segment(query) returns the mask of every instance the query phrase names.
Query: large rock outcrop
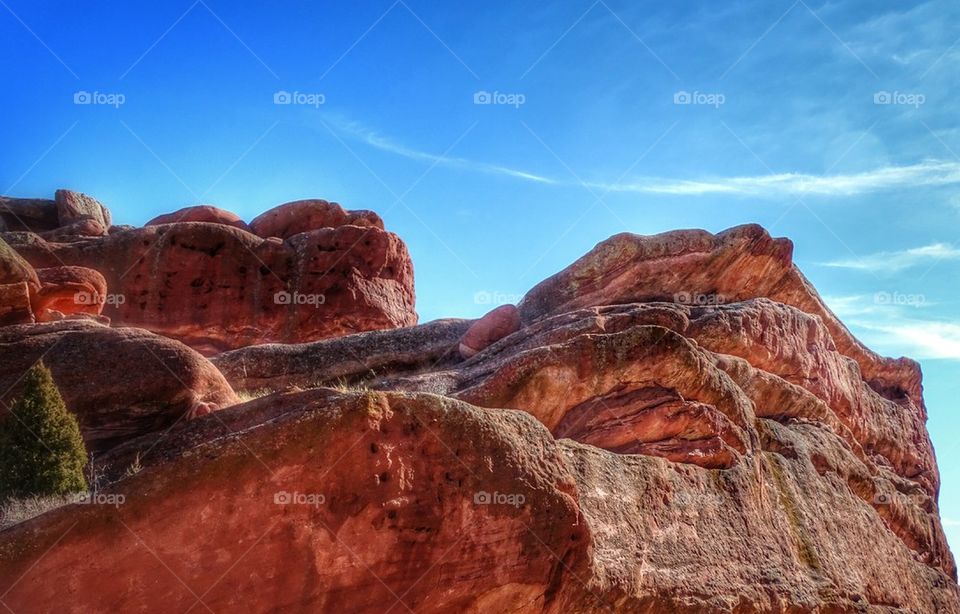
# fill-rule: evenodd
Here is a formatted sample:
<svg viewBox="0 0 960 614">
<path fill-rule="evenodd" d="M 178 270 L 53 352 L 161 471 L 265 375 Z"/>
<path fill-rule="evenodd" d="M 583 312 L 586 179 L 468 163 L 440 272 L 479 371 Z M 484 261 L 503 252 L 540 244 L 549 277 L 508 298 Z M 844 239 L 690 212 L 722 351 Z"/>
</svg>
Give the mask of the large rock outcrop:
<svg viewBox="0 0 960 614">
<path fill-rule="evenodd" d="M 453 611 L 582 612 L 634 611 L 641 612 L 957 611 L 957 587 L 943 572 L 916 559 L 912 550 L 887 528 L 881 516 L 828 470 L 855 465 L 853 453 L 818 425 L 762 419 L 763 447 L 749 461 L 720 472 L 643 455 L 623 455 L 567 440 L 556 441 L 532 416 L 518 411 L 486 409 L 424 393 L 346 393 L 320 390 L 266 397 L 175 428 L 160 444 L 136 439 L 105 459 L 111 474 L 125 476 L 98 494 L 103 504 L 66 507 L 7 531 L 0 549 L 0 588 L 9 607 L 18 612 L 48 611 L 66 604 L 83 611 L 144 611 L 242 608 L 253 611 L 449 612 Z M 134 457 L 142 466 L 134 476 L 125 470 Z M 870 543 L 870 556 L 850 556 Z"/>
<path fill-rule="evenodd" d="M 96 270 L 104 277 L 107 290 L 102 312 L 116 324 L 134 326 L 175 338 L 206 354 L 249 345 L 272 342 L 295 343 L 377 329 L 415 325 L 413 269 L 405 244 L 395 234 L 384 231 L 377 215 L 367 212 L 346 212 L 337 205 L 319 206 L 326 201 L 304 201 L 275 208 L 256 219 L 254 225 L 266 238 L 252 234 L 236 216 L 210 207 L 193 207 L 155 219 L 145 228 L 121 229 L 114 227 L 109 235 L 49 241 L 34 233 L 4 233 L 15 249 L 36 268 L 68 266 Z M 89 220 L 98 210 L 89 202 L 78 197 L 68 200 L 71 219 Z"/>
<path fill-rule="evenodd" d="M 0 232 L 28 232 L 59 240 L 70 240 L 83 236 L 97 236 L 105 234 L 111 226 L 111 214 L 107 207 L 92 197 L 75 191 L 62 189 L 56 191 L 54 200 L 12 198 L 0 196 Z"/>
<path fill-rule="evenodd" d="M 100 314 L 106 287 L 104 278 L 97 271 L 80 267 L 57 266 L 36 270 L 4 241 L 0 238 L 0 326 L 51 320 L 78 313 L 96 315 Z"/>
<path fill-rule="evenodd" d="M 246 609 L 254 611 L 571 612 L 960 612 L 955 562 L 944 537 L 937 501 L 940 479 L 928 433 L 919 366 L 910 360 L 881 358 L 860 344 L 837 320 L 791 261 L 791 245 L 753 225 L 715 235 L 687 230 L 653 237 L 617 235 L 530 292 L 518 306 L 521 328 L 451 319 L 306 343 L 256 345 L 222 353 L 210 360 L 234 388 L 267 396 L 113 446 L 102 458 L 105 494 L 123 505 L 74 505 L 0 532 L 0 593 L 13 611 L 83 610 Z M 459 352 L 464 337 L 479 337 L 464 361 Z M 295 233 L 286 244 L 339 229 Z M 89 551 L 107 540 L 111 547 L 90 558 Z"/>
</svg>

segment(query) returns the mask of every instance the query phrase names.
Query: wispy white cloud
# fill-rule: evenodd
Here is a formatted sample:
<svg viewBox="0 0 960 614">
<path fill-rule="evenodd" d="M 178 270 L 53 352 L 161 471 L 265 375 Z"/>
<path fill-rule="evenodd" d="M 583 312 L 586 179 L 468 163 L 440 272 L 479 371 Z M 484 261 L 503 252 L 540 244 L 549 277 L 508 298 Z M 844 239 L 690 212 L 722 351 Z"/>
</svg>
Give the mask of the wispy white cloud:
<svg viewBox="0 0 960 614">
<path fill-rule="evenodd" d="M 946 243 L 934 243 L 925 246 L 898 251 L 882 252 L 858 258 L 840 260 L 824 263 L 824 266 L 867 271 L 895 273 L 926 263 L 932 263 L 943 260 L 955 260 L 960 259 L 960 249 Z"/>
<path fill-rule="evenodd" d="M 846 196 L 906 187 L 950 185 L 960 183 L 960 162 L 928 160 L 917 164 L 902 166 L 888 166 L 864 172 L 851 174 L 819 175 L 795 173 L 786 173 L 689 181 L 650 178 L 623 184 L 604 186 L 613 191 L 638 192 L 679 195 L 733 194 L 757 196 L 790 195 L 841 195 Z"/>
<path fill-rule="evenodd" d="M 703 178 L 694 180 L 656 177 L 638 177 L 624 182 L 585 181 L 588 187 L 605 192 L 635 193 L 661 195 L 698 196 L 723 194 L 764 197 L 774 197 L 792 195 L 847 196 L 901 188 L 911 188 L 960 184 L 960 162 L 954 161 L 926 160 L 915 164 L 899 166 L 887 166 L 859 173 L 824 175 L 797 173 L 783 173 L 754 176 Z M 494 174 L 546 185 L 575 186 L 580 182 L 552 177 L 521 169 L 459 157 L 441 155 L 423 151 L 401 144 L 357 122 L 332 120 L 332 124 L 337 130 L 374 148 L 410 159 L 483 173 Z"/>
<path fill-rule="evenodd" d="M 503 175 L 543 184 L 555 184 L 560 182 L 553 179 L 532 173 L 494 164 L 474 161 L 459 157 L 445 156 L 417 150 L 398 143 L 357 122 L 335 120 L 331 122 L 336 129 L 377 149 L 411 159 L 453 167 L 487 173 Z"/>
<path fill-rule="evenodd" d="M 837 296 L 823 296 L 824 300 L 835 314 L 848 325 L 863 342 L 874 349 L 888 355 L 905 355 L 917 359 L 947 359 L 960 360 L 960 323 L 923 317 L 917 308 L 935 306 L 933 302 L 927 301 L 925 295 L 894 293 L 884 291 L 871 295 Z"/>
<path fill-rule="evenodd" d="M 885 347 L 903 348 L 902 353 L 918 359 L 960 359 L 960 324 L 949 322 L 910 320 L 905 319 L 887 323 L 854 321 L 855 326 L 887 336 L 883 343 Z"/>
</svg>

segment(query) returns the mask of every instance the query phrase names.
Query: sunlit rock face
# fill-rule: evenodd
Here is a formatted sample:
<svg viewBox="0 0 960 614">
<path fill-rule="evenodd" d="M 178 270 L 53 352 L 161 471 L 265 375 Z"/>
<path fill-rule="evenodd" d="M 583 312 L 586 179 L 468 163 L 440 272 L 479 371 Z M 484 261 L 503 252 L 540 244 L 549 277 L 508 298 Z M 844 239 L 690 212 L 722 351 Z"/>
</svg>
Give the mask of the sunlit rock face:
<svg viewBox="0 0 960 614">
<path fill-rule="evenodd" d="M 370 330 L 416 325 L 413 267 L 405 243 L 396 235 L 384 230 L 380 217 L 369 211 L 347 211 L 335 203 L 318 200 L 292 202 L 267 211 L 248 225 L 232 213 L 210 206 L 189 207 L 153 219 L 143 228 L 111 226 L 108 209 L 86 195 L 60 190 L 55 201 L 0 200 L 0 217 L 6 212 L 15 231 L 0 233 L 34 268 L 81 267 L 101 273 L 107 288 L 101 298 L 102 312 L 116 324 L 140 327 L 181 341 L 207 355 L 252 344 L 304 342 Z M 87 232 L 75 225 L 93 223 L 110 228 L 110 232 Z M 52 226 L 51 209 L 63 225 Z"/>
<path fill-rule="evenodd" d="M 121 327 L 114 328 L 89 319 L 67 319 L 60 321 L 16 326 L 0 327 L 0 417 L 4 416 L 22 388 L 24 372 L 41 359 L 49 367 L 68 408 L 77 416 L 88 450 L 98 455 L 131 438 L 147 433 L 160 434 L 178 422 L 193 418 L 197 413 L 234 405 L 239 400 L 220 372 L 200 354 L 179 342 L 141 329 Z"/>
<path fill-rule="evenodd" d="M 447 320 L 295 344 L 250 345 L 203 359 L 234 390 L 263 396 L 242 404 L 189 411 L 189 418 L 162 432 L 133 432 L 102 455 L 103 494 L 116 504 L 66 506 L 0 533 L 0 596 L 14 612 L 206 610 L 361 612 L 960 612 L 954 560 L 946 544 L 937 506 L 939 476 L 928 433 L 919 366 L 911 360 L 882 358 L 861 345 L 840 323 L 792 263 L 790 242 L 748 225 L 717 234 L 685 230 L 656 236 L 617 235 L 530 291 L 520 303 L 477 321 Z M 337 228 L 298 233 L 273 245 L 306 245 Z M 378 227 L 346 225 L 351 234 Z"/>
</svg>

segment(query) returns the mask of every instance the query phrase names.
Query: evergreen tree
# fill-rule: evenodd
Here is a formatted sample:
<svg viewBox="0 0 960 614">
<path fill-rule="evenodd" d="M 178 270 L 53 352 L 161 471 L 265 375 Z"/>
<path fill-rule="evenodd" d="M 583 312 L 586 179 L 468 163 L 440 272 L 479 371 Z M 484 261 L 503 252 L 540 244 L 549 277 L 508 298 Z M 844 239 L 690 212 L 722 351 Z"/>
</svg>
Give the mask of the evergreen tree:
<svg viewBox="0 0 960 614">
<path fill-rule="evenodd" d="M 41 362 L 32 367 L 26 376 L 22 395 L 0 425 L 0 501 L 16 497 L 60 495 L 87 490 L 87 484 L 83 472 L 87 456 L 77 420 L 67 409 L 50 372 Z"/>
</svg>

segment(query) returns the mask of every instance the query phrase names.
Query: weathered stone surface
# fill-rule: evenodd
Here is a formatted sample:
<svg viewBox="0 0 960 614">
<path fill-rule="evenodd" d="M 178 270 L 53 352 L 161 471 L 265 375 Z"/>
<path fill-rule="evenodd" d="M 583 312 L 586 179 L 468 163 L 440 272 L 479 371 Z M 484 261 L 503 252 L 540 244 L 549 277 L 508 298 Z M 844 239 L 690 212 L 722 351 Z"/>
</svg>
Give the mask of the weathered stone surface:
<svg viewBox="0 0 960 614">
<path fill-rule="evenodd" d="M 34 317 L 30 297 L 30 286 L 25 282 L 0 284 L 0 326 L 30 323 L 34 322 Z"/>
<path fill-rule="evenodd" d="M 487 412 L 441 397 L 361 394 L 338 396 L 327 392 L 263 399 L 194 423 L 211 443 L 197 447 L 175 434 L 147 457 L 168 456 L 171 462 L 146 469 L 110 489 L 127 497 L 121 507 L 79 506 L 59 510 L 27 524 L 0 546 L 0 592 L 35 563 L 34 569 L 3 598 L 16 612 L 58 609 L 65 603 L 83 611 L 179 611 L 188 609 L 383 612 L 393 606 L 418 612 L 558 610 L 580 598 L 578 577 L 588 578 L 590 534 L 578 509 L 575 481 L 546 430 L 520 412 Z M 498 498 L 509 494 L 523 496 L 522 504 L 511 505 Z M 44 557 L 43 552 L 75 522 L 76 526 Z M 62 569 L 70 569 L 69 581 L 49 582 Z M 92 558 L 90 548 L 110 542 Z M 485 493 L 497 501 L 483 504 Z M 459 457 L 446 447 L 457 445 Z"/>
<path fill-rule="evenodd" d="M 912 360 L 883 358 L 862 345 L 825 305 L 815 290 L 791 261 L 793 244 L 788 239 L 772 238 L 761 226 L 745 224 L 714 235 L 702 230 L 683 230 L 648 236 L 623 233 L 605 240 L 566 269 L 542 282 L 529 291 L 519 306 L 524 322 L 583 307 L 637 302 L 666 301 L 694 305 L 729 303 L 761 297 L 796 307 L 823 320 L 840 352 L 856 360 L 867 384 L 890 395 L 909 394 L 916 400 L 921 399 L 919 366 Z"/>
<path fill-rule="evenodd" d="M 205 609 L 266 611 L 563 612 L 960 612 L 955 562 L 946 544 L 938 508 L 939 477 L 927 430 L 919 367 L 911 361 L 883 359 L 862 346 L 830 312 L 790 260 L 790 243 L 750 225 L 715 235 L 693 230 L 652 237 L 619 235 L 531 291 L 519 306 L 522 325 L 482 334 L 469 359 L 460 358 L 460 342 L 495 319 L 440 321 L 301 344 L 250 346 L 217 355 L 212 361 L 238 390 L 265 392 L 268 396 L 222 411 L 230 399 L 196 398 L 169 433 L 146 429 L 100 456 L 105 493 L 127 497 L 122 507 L 78 506 L 61 509 L 0 533 L 0 596 L 12 611 Z M 349 224 L 265 240 L 220 224 L 165 225 L 67 245 L 48 244 L 57 255 L 95 253 L 99 259 L 162 244 L 166 259 L 221 281 L 240 244 L 319 272 L 329 246 L 363 241 L 383 231 Z M 48 252 L 27 236 L 15 244 L 32 259 Z M 183 244 L 203 254 L 200 267 L 177 255 Z M 38 325 L 0 329 L 19 338 Z M 198 227 L 217 228 L 219 244 Z M 160 288 L 183 293 L 175 279 Z M 165 269 L 142 269 L 145 278 Z"/>
<path fill-rule="evenodd" d="M 41 286 L 33 300 L 33 311 L 39 316 L 50 310 L 57 311 L 64 315 L 77 313 L 100 314 L 107 297 L 107 288 L 106 281 L 100 273 L 92 269 L 81 267 L 66 266 L 62 267 L 44 268 L 36 270 Z"/>
<path fill-rule="evenodd" d="M 461 340 L 459 346 L 459 352 L 463 358 L 469 358 L 493 343 L 519 330 L 521 323 L 519 312 L 515 306 L 508 304 L 495 308 L 481 318 L 470 327 Z"/>
<path fill-rule="evenodd" d="M 219 372 L 204 358 L 181 343 L 134 328 L 110 328 L 88 320 L 65 320 L 56 322 L 0 328 L 0 387 L 3 412 L 18 394 L 23 374 L 41 358 L 51 370 L 69 410 L 77 415 L 88 448 L 97 453 L 137 435 L 163 430 L 180 420 L 201 401 L 223 407 L 237 403 L 237 397 Z"/>
<path fill-rule="evenodd" d="M 66 227 L 83 220 L 91 220 L 97 223 L 102 230 L 108 229 L 111 224 L 111 216 L 107 208 L 101 203 L 88 195 L 64 189 L 58 189 L 55 194 L 55 200 L 59 224 L 60 227 Z"/>
<path fill-rule="evenodd" d="M 0 239 L 0 284 L 5 284 L 25 282 L 32 288 L 39 288 L 39 282 L 33 267 L 8 244 L 4 240 Z"/>
<path fill-rule="evenodd" d="M 149 226 L 182 222 L 201 222 L 222 224 L 239 228 L 246 231 L 250 231 L 249 226 L 234 213 L 209 205 L 198 205 L 185 207 L 174 212 L 157 216 L 144 225 Z"/>
<path fill-rule="evenodd" d="M 2 226 L 5 231 L 25 231 L 37 233 L 55 229 L 59 226 L 56 203 L 52 200 L 44 199 L 31 199 L 0 197 L 0 218 L 3 222 Z"/>
<path fill-rule="evenodd" d="M 458 341 L 471 324 L 470 320 L 446 319 L 394 330 L 374 331 L 302 344 L 263 344 L 220 353 L 210 359 L 238 391 L 281 390 L 321 386 L 351 385 L 374 380 L 381 374 L 398 375 L 443 370 L 459 361 L 456 349 Z"/>
<path fill-rule="evenodd" d="M 106 230 L 99 220 L 85 218 L 65 225 L 53 230 L 41 233 L 40 236 L 47 241 L 54 242 L 68 242 L 78 240 L 85 237 L 94 237 L 106 234 Z"/>
<path fill-rule="evenodd" d="M 623 454 L 644 454 L 696 466 L 731 470 L 767 452 L 784 453 L 780 443 L 768 437 L 768 422 L 814 425 L 832 445 L 850 452 L 830 467 L 887 528 L 920 559 L 951 577 L 957 573 L 935 510 L 940 480 L 925 423 L 926 417 L 918 374 L 907 361 L 883 359 L 865 350 L 842 329 L 838 344 L 819 297 L 793 294 L 791 304 L 751 298 L 745 288 L 736 302 L 713 304 L 684 298 L 703 291 L 701 286 L 689 291 L 678 285 L 669 288 L 679 299 L 582 308 L 551 315 L 551 309 L 528 319 L 527 326 L 460 364 L 447 360 L 415 370 L 365 367 L 367 359 L 385 362 L 362 336 L 337 340 L 337 349 L 350 348 L 351 358 L 336 365 L 308 359 L 333 349 L 308 343 L 278 352 L 272 347 L 242 349 L 223 356 L 220 364 L 228 378 L 241 386 L 273 387 L 271 381 L 304 386 L 341 380 L 380 389 L 422 390 L 457 397 L 479 406 L 519 408 L 535 416 L 555 434 Z M 692 279 L 704 265 L 699 259 L 664 264 L 675 275 Z M 453 341 L 447 338 L 430 352 L 449 354 Z M 810 461 L 825 472 L 825 456 L 812 455 Z M 602 299 L 612 302 L 637 298 L 624 294 Z M 740 241 L 753 230 L 727 233 Z M 750 258 L 764 251 L 741 245 Z M 738 262 L 740 257 L 732 247 L 726 262 Z M 864 364 L 875 375 L 870 380 L 860 366 Z M 743 286 L 762 292 L 758 281 Z M 759 235 L 760 245 L 777 246 Z M 415 341 L 417 328 L 406 333 Z M 381 332 L 388 339 L 399 331 Z M 787 259 L 776 266 L 791 268 Z"/>
<path fill-rule="evenodd" d="M 373 227 L 344 226 L 301 233 L 287 241 L 260 238 L 237 228 L 219 224 L 184 222 L 147 227 L 71 243 L 48 243 L 36 239 L 17 244 L 17 249 L 37 266 L 48 267 L 66 264 L 95 269 L 104 275 L 110 293 L 124 299 L 104 306 L 104 312 L 114 323 L 141 327 L 180 340 L 206 354 L 252 344 L 272 342 L 301 342 L 374 329 L 415 325 L 413 270 L 406 247 L 396 235 Z"/>
<path fill-rule="evenodd" d="M 339 204 L 317 199 L 291 202 L 271 209 L 250 222 L 251 231 L 264 238 L 277 237 L 285 239 L 299 233 L 326 228 L 334 228 L 346 225 L 351 225 L 383 229 L 383 222 L 375 212 L 364 210 L 344 210 Z"/>
<path fill-rule="evenodd" d="M 163 441 L 134 440 L 104 457 L 106 472 L 117 480 L 100 495 L 123 495 L 123 506 L 85 505 L 62 508 L 4 532 L 0 552 L 0 591 L 13 611 L 50 611 L 68 605 L 82 611 L 163 611 L 188 609 L 382 612 L 394 606 L 416 612 L 485 611 L 548 612 L 838 612 L 871 611 L 957 612 L 957 586 L 940 571 L 916 559 L 857 491 L 838 486 L 831 468 L 856 467 L 860 461 L 819 425 L 759 419 L 764 449 L 729 470 L 717 471 L 641 455 L 619 455 L 567 440 L 556 441 L 530 415 L 506 410 L 485 410 L 430 394 L 312 392 L 273 395 L 174 428 Z M 144 467 L 132 477 L 127 469 L 134 459 Z M 849 556 L 870 543 L 870 556 Z"/>
</svg>

